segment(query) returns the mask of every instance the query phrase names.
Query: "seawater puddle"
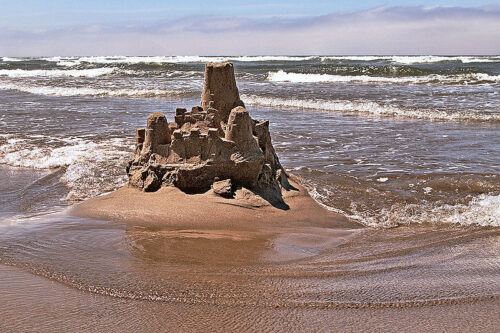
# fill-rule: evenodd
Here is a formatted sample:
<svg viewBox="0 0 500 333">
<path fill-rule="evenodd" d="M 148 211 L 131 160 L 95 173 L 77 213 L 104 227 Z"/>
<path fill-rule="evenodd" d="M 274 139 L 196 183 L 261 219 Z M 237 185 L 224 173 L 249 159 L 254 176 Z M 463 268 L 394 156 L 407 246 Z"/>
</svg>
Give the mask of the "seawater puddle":
<svg viewBox="0 0 500 333">
<path fill-rule="evenodd" d="M 500 234 L 497 229 L 415 226 L 390 229 L 365 229 L 357 230 L 303 227 L 299 231 L 285 226 L 266 230 L 245 231 L 231 230 L 179 230 L 137 227 L 127 227 L 121 224 L 73 217 L 64 212 L 31 218 L 20 219 L 18 223 L 0 226 L 0 262 L 83 291 L 112 297 L 172 303 L 228 305 L 253 305 L 287 307 L 361 307 L 412 306 L 460 302 L 496 298 L 500 293 L 500 286 L 497 277 L 500 272 L 498 260 Z"/>
</svg>

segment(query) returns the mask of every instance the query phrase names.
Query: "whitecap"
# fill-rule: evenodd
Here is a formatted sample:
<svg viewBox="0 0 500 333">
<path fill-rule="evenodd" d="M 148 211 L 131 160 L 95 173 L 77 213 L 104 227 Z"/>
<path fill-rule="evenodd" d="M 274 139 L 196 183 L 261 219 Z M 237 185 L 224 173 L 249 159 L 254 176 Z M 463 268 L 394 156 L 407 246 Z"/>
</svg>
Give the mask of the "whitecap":
<svg viewBox="0 0 500 333">
<path fill-rule="evenodd" d="M 469 84 L 483 82 L 496 83 L 500 82 L 500 75 L 491 75 L 483 73 L 473 73 L 454 75 L 442 75 L 434 74 L 422 76 L 394 77 L 382 77 L 363 75 L 357 75 L 355 76 L 347 75 L 318 74 L 286 72 L 282 70 L 275 72 L 268 72 L 267 77 L 268 81 L 273 82 L 304 83 L 323 83 L 327 82 L 336 83 L 348 83 L 352 82 L 359 83 L 384 83 L 415 84 L 427 84 L 431 83 L 450 84 Z"/>
<path fill-rule="evenodd" d="M 416 64 L 420 64 L 442 62 L 450 61 L 451 62 L 474 63 L 500 62 L 500 56 L 445 56 L 423 55 L 417 56 L 324 56 L 320 57 L 321 61 L 324 62 L 331 60 L 365 61 L 367 62 L 374 61 L 385 61 L 394 63 L 407 65 Z"/>
<path fill-rule="evenodd" d="M 0 89 L 5 90 L 15 90 L 38 95 L 53 96 L 84 96 L 103 97 L 107 96 L 112 97 L 162 97 L 182 95 L 188 91 L 184 90 L 149 89 L 114 89 L 78 87 L 65 87 L 43 86 L 37 86 L 12 83 L 0 83 Z"/>
<path fill-rule="evenodd" d="M 13 70 L 5 69 L 0 69 L 0 76 L 6 76 L 11 78 L 34 77 L 85 77 L 92 78 L 107 75 L 112 73 L 118 68 L 94 68 L 96 69 L 70 70 L 60 70 L 56 69 L 52 70 L 34 70 L 12 69 Z"/>
<path fill-rule="evenodd" d="M 500 121 L 500 113 L 495 113 L 457 112 L 448 112 L 439 110 L 425 109 L 416 109 L 399 107 L 391 105 L 385 105 L 374 102 L 361 102 L 342 100 L 299 99 L 292 99 L 259 96 L 253 95 L 242 95 L 241 97 L 245 104 L 285 108 L 297 108 L 324 111 L 331 111 L 343 113 L 348 113 L 361 114 L 382 117 L 391 117 L 411 119 L 434 120 L 465 121 Z"/>
<path fill-rule="evenodd" d="M 68 192 L 62 200 L 69 201 L 78 201 L 99 195 L 104 191 L 110 191 L 125 184 L 127 178 L 124 170 L 126 162 L 130 157 L 133 148 L 130 139 L 113 138 L 97 142 L 81 138 L 69 138 L 45 137 L 45 142 L 57 142 L 57 147 L 52 144 L 40 144 L 38 139 L 11 137 L 7 138 L 6 143 L 0 146 L 0 163 L 11 166 L 38 169 L 51 169 L 61 167 L 65 167 L 64 173 L 59 180 L 68 187 Z"/>
<path fill-rule="evenodd" d="M 82 64 L 82 63 L 103 64 L 128 64 L 151 63 L 156 63 L 160 64 L 165 63 L 194 63 L 217 62 L 229 61 L 238 62 L 257 62 L 280 61 L 304 61 L 316 59 L 318 58 L 315 56 L 90 56 L 86 57 L 53 57 L 43 58 L 43 60 L 55 62 L 60 66 L 65 66 L 69 67 Z"/>
</svg>

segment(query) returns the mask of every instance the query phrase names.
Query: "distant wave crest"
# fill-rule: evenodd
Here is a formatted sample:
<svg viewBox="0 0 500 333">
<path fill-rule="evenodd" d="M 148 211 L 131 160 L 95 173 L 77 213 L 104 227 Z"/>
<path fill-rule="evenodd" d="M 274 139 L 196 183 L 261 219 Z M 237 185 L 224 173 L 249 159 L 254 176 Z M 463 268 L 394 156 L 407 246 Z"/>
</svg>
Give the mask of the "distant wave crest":
<svg viewBox="0 0 500 333">
<path fill-rule="evenodd" d="M 421 56 L 324 56 L 320 57 L 322 62 L 347 60 L 352 61 L 362 61 L 366 62 L 377 61 L 384 61 L 401 64 L 418 64 L 442 62 L 450 62 L 473 63 L 496 62 L 500 62 L 500 56 L 443 56 L 423 55 Z"/>
<path fill-rule="evenodd" d="M 375 61 L 402 64 L 419 64 L 443 62 L 479 63 L 496 62 L 500 62 L 500 56 L 436 56 L 432 55 L 410 56 L 377 56 L 373 55 L 367 56 L 318 56 L 314 55 L 306 56 L 284 56 L 270 55 L 264 56 L 259 56 L 107 56 L 65 57 L 57 56 L 53 57 L 31 58 L 24 58 L 4 57 L 0 59 L 4 62 L 17 62 L 37 60 L 42 60 L 56 63 L 61 66 L 74 66 L 83 63 L 108 64 L 116 63 L 121 64 L 154 63 L 201 63 L 214 61 L 255 62 L 288 61 L 312 61 L 329 62 L 348 61 L 371 62 Z"/>
<path fill-rule="evenodd" d="M 464 113 L 458 112 L 450 112 L 435 110 L 430 110 L 403 108 L 390 105 L 383 105 L 373 102 L 358 102 L 343 100 L 320 100 L 298 99 L 290 99 L 249 95 L 242 95 L 242 99 L 246 104 L 276 107 L 284 107 L 310 109 L 324 111 L 330 111 L 350 113 L 358 113 L 376 116 L 431 120 L 480 121 L 500 121 L 500 114 L 475 113 L 471 112 Z"/>
<path fill-rule="evenodd" d="M 5 90 L 15 90 L 33 94 L 51 96 L 62 96 L 66 97 L 71 96 L 86 96 L 103 97 L 107 96 L 114 97 L 163 97 L 183 95 L 190 92 L 185 90 L 150 89 L 114 89 L 78 87 L 67 87 L 45 86 L 37 86 L 12 83 L 0 83 L 0 89 Z"/>
<path fill-rule="evenodd" d="M 76 69 L 60 70 L 61 69 L 43 70 L 35 70 L 13 69 L 0 69 L 0 76 L 6 76 L 10 78 L 37 77 L 87 77 L 91 78 L 96 77 L 107 75 L 112 73 L 118 68 L 96 68 L 92 69 L 84 69 L 80 70 Z"/>
<path fill-rule="evenodd" d="M 280 70 L 275 72 L 268 72 L 268 80 L 272 82 L 308 83 L 319 83 L 323 82 L 342 83 L 354 82 L 359 83 L 391 83 L 414 84 L 442 83 L 451 84 L 495 83 L 500 82 L 500 75 L 490 75 L 483 73 L 471 73 L 455 75 L 444 75 L 434 74 L 422 76 L 396 77 L 382 77 L 363 75 L 341 75 L 321 74 L 299 73 L 287 72 Z"/>
<path fill-rule="evenodd" d="M 151 63 L 155 63 L 159 64 L 164 63 L 194 63 L 217 62 L 229 61 L 238 62 L 258 62 L 281 61 L 304 61 L 318 58 L 314 56 L 246 56 L 229 57 L 197 56 L 115 56 L 111 57 L 107 56 L 95 56 L 91 57 L 56 57 L 42 58 L 47 61 L 55 62 L 60 66 L 72 66 L 79 65 L 83 63 L 102 64 L 130 64 Z"/>
</svg>

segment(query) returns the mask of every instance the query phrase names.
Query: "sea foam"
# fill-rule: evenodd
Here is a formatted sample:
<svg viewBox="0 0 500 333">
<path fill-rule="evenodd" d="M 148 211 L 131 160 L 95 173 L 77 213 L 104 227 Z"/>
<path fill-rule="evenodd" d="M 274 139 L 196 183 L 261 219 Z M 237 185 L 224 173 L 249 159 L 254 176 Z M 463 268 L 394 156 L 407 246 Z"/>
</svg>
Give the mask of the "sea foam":
<svg viewBox="0 0 500 333">
<path fill-rule="evenodd" d="M 442 75 L 434 74 L 422 76 L 396 77 L 382 77 L 363 75 L 355 75 L 357 76 L 345 75 L 317 74 L 287 72 L 280 70 L 275 72 L 268 72 L 268 80 L 272 82 L 307 83 L 322 83 L 326 82 L 337 83 L 388 83 L 411 84 L 427 84 L 431 83 L 452 84 L 496 83 L 500 81 L 500 75 L 490 75 L 483 73 L 472 73 L 456 75 Z"/>
<path fill-rule="evenodd" d="M 394 204 L 393 206 L 384 208 L 376 213 L 368 211 L 361 207 L 359 210 L 356 204 L 352 204 L 350 208 L 351 212 L 347 212 L 331 205 L 329 197 L 330 191 L 324 188 L 320 191 L 314 186 L 308 186 L 309 193 L 313 199 L 326 209 L 343 215 L 350 219 L 370 227 L 381 228 L 390 228 L 402 225 L 421 224 L 425 223 L 430 224 L 452 224 L 464 226 L 500 227 L 500 195 L 490 194 L 480 194 L 472 198 L 468 204 L 442 205 L 433 203 L 405 204 Z"/>
<path fill-rule="evenodd" d="M 383 61 L 401 64 L 420 64 L 442 62 L 450 62 L 473 63 L 500 62 L 500 56 L 444 56 L 422 55 L 420 56 L 321 56 L 320 58 L 322 62 L 335 61 L 342 61 L 346 60 L 351 61 L 369 62 L 376 61 Z"/>
<path fill-rule="evenodd" d="M 114 89 L 78 87 L 65 87 L 43 86 L 38 86 L 13 83 L 0 83 L 0 89 L 5 90 L 14 90 L 39 95 L 68 97 L 69 96 L 82 96 L 103 97 L 107 96 L 112 97 L 160 97 L 177 96 L 189 92 L 185 90 L 149 89 Z"/>
<path fill-rule="evenodd" d="M 0 164 L 12 166 L 39 169 L 52 169 L 62 167 L 66 168 L 60 179 L 69 189 L 67 195 L 61 200 L 77 201 L 96 196 L 104 192 L 112 190 L 126 183 L 126 176 L 123 171 L 127 160 L 130 156 L 132 149 L 131 140 L 114 138 L 96 142 L 82 138 L 71 138 L 43 137 L 45 142 L 56 142 L 57 146 L 45 144 L 40 145 L 40 136 L 20 138 L 13 135 L 5 136 L 6 142 L 0 146 Z"/>
<path fill-rule="evenodd" d="M 4 57 L 0 59 L 4 62 L 18 62 L 38 60 L 43 60 L 56 63 L 60 66 L 74 66 L 83 63 L 106 64 L 120 63 L 127 64 L 150 63 L 200 63 L 218 61 L 248 62 L 293 61 L 313 61 L 315 60 L 323 62 L 340 61 L 350 61 L 371 62 L 376 61 L 389 62 L 397 64 L 419 64 L 443 62 L 479 63 L 496 62 L 500 62 L 500 56 L 439 56 L 431 55 L 409 56 L 378 56 L 374 55 L 362 56 L 352 56 L 347 55 L 343 56 L 311 55 L 307 56 L 263 55 L 258 56 L 103 56 L 65 57 L 57 56 L 53 57 L 31 58 L 26 58 Z"/>
<path fill-rule="evenodd" d="M 229 61 L 238 62 L 257 62 L 280 61 L 304 61 L 318 58 L 314 56 L 248 56 L 226 57 L 204 56 L 93 56 L 91 57 L 56 57 L 42 58 L 47 61 L 55 62 L 60 66 L 72 66 L 79 65 L 83 63 L 98 64 L 129 64 L 152 63 L 156 63 L 160 64 L 165 63 L 194 63 L 217 62 Z"/>
<path fill-rule="evenodd" d="M 86 77 L 90 78 L 102 76 L 110 74 L 114 72 L 118 68 L 94 68 L 96 69 L 69 70 L 61 70 L 57 69 L 49 70 L 41 70 L 5 69 L 0 69 L 0 76 L 6 76 L 12 78 L 35 77 Z"/>
<path fill-rule="evenodd" d="M 463 112 L 448 112 L 439 110 L 406 108 L 389 105 L 384 105 L 373 102 L 361 102 L 342 100 L 299 99 L 291 99 L 250 95 L 241 95 L 243 101 L 249 105 L 258 105 L 272 107 L 295 108 L 307 109 L 323 111 L 331 111 L 343 113 L 349 113 L 370 115 L 380 117 L 391 117 L 411 119 L 434 120 L 469 121 L 500 121 L 500 113 L 485 113 Z"/>
</svg>

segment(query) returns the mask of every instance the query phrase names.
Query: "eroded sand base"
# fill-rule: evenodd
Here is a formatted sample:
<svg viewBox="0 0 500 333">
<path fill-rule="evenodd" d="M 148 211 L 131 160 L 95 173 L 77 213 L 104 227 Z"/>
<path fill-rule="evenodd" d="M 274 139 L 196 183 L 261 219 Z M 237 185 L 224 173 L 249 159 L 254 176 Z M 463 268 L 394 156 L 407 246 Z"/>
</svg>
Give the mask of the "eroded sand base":
<svg viewBox="0 0 500 333">
<path fill-rule="evenodd" d="M 257 228 L 279 226 L 293 226 L 357 228 L 361 226 L 348 220 L 341 215 L 328 211 L 316 203 L 308 194 L 306 190 L 295 182 L 290 182 L 297 190 L 285 191 L 283 196 L 287 207 L 275 207 L 260 196 L 242 188 L 236 192 L 235 198 L 227 199 L 216 195 L 211 191 L 201 194 L 187 194 L 175 187 L 163 187 L 159 191 L 151 193 L 144 192 L 132 187 L 126 186 L 112 193 L 86 201 L 78 205 L 71 211 L 73 215 L 105 220 L 121 221 L 136 226 L 182 228 L 193 228 L 235 230 L 253 230 Z"/>
</svg>

